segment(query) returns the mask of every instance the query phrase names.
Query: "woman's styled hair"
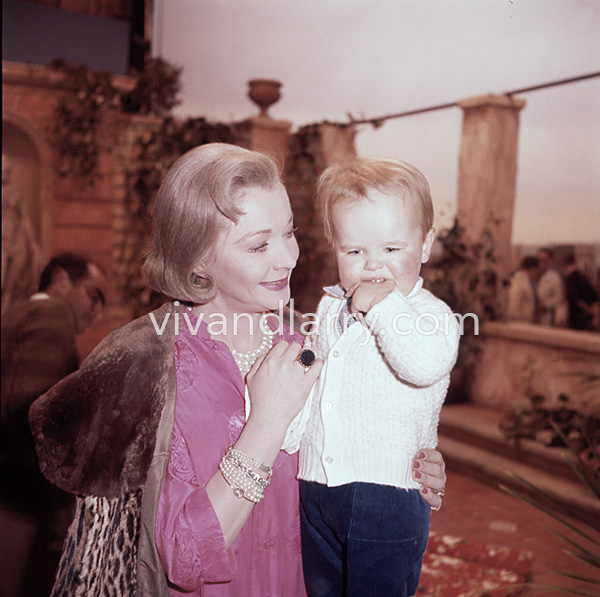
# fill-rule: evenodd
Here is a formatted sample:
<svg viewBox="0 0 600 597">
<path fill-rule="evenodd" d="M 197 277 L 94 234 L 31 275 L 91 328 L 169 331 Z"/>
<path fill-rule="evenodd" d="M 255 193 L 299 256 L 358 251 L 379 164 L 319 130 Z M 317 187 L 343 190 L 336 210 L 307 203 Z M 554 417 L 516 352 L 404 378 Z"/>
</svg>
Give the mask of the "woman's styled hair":
<svg viewBox="0 0 600 597">
<path fill-rule="evenodd" d="M 248 190 L 254 188 L 270 190 L 280 182 L 279 171 L 272 159 L 265 154 L 222 143 L 211 143 L 194 148 L 179 158 L 169 171 L 158 192 L 153 209 L 153 233 L 150 246 L 141 269 L 151 288 L 173 298 L 192 303 L 205 303 L 213 299 L 217 291 L 210 267 L 216 251 L 220 232 L 224 229 L 227 219 L 235 223 L 243 212 L 238 206 L 240 200 Z"/>
<path fill-rule="evenodd" d="M 398 160 L 379 158 L 357 158 L 348 163 L 331 166 L 322 173 L 317 184 L 317 200 L 322 216 L 325 234 L 330 243 L 333 242 L 332 210 L 335 205 L 344 202 L 354 202 L 368 198 L 369 191 L 377 190 L 391 196 L 397 196 L 400 201 L 413 200 L 415 203 L 424 238 L 433 225 L 433 208 L 429 185 L 423 174 L 410 164 Z"/>
</svg>

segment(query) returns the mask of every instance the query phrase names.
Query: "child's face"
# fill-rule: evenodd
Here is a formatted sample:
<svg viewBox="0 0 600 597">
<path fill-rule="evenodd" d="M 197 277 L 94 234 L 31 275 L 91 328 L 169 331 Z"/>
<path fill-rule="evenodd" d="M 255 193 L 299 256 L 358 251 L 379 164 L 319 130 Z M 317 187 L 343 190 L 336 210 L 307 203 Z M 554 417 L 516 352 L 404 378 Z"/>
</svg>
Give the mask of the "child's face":
<svg viewBox="0 0 600 597">
<path fill-rule="evenodd" d="M 339 203 L 332 208 L 333 246 L 337 261 L 341 285 L 345 291 L 352 292 L 355 286 L 362 282 L 382 282 L 391 279 L 402 294 L 407 295 L 412 289 L 417 281 L 422 263 L 428 260 L 435 235 L 433 228 L 429 231 L 424 240 L 414 201 L 409 197 L 404 200 L 388 195 L 376 190 L 371 190 L 367 199 L 352 203 Z"/>
</svg>

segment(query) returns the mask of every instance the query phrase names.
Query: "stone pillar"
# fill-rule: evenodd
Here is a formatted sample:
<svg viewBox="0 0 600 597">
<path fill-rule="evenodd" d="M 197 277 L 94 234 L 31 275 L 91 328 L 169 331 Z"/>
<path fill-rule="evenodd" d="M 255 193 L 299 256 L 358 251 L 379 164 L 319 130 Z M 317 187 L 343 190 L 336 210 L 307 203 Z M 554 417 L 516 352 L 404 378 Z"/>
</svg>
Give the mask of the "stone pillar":
<svg viewBox="0 0 600 597">
<path fill-rule="evenodd" d="M 457 221 L 464 231 L 466 241 L 475 244 L 480 243 L 484 248 L 493 247 L 493 259 L 496 263 L 496 272 L 503 277 L 509 276 L 512 236 L 512 226 L 515 195 L 517 164 L 517 146 L 519 122 L 519 111 L 526 105 L 524 100 L 504 95 L 491 94 L 466 99 L 459 102 L 464 114 L 459 164 Z"/>
<path fill-rule="evenodd" d="M 253 150 L 261 151 L 270 155 L 283 168 L 287 151 L 288 141 L 291 122 L 271 118 L 268 114 L 267 109 L 280 98 L 280 92 L 281 82 L 265 79 L 249 80 L 249 90 L 248 95 L 252 101 L 258 105 L 260 109 L 259 115 L 238 123 L 237 128 L 242 134 L 248 147 Z"/>
<path fill-rule="evenodd" d="M 350 161 L 356 157 L 356 151 L 354 141 L 356 133 L 356 129 L 351 126 L 342 126 L 327 124 L 320 124 L 320 130 L 322 149 L 322 154 L 325 167 L 328 167 L 332 165 L 345 163 Z"/>
<path fill-rule="evenodd" d="M 282 167 L 287 153 L 287 146 L 291 122 L 271 119 L 270 117 L 258 116 L 247 120 L 249 130 L 249 140 L 250 148 L 254 150 L 261 151 L 268 154 Z"/>
</svg>

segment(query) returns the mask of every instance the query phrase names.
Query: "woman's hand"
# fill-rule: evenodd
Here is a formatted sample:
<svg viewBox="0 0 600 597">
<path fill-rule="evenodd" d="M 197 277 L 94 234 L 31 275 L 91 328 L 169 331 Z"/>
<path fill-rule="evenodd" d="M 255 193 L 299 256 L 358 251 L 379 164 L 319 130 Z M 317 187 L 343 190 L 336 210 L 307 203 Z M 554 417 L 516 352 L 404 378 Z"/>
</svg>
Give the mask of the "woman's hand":
<svg viewBox="0 0 600 597">
<path fill-rule="evenodd" d="M 316 359 L 308 371 L 296 360 L 302 349 L 301 344 L 279 341 L 267 355 L 257 360 L 246 377 L 251 404 L 251 410 L 247 421 L 235 444 L 236 449 L 254 458 L 268 467 L 272 467 L 279 452 L 289 424 L 302 408 L 321 370 L 323 363 Z M 224 535 L 227 548 L 231 545 L 244 525 L 254 503 L 237 497 L 218 470 L 206 486 L 208 496 L 215 510 Z"/>
<path fill-rule="evenodd" d="M 323 364 L 322 360 L 316 359 L 308 370 L 296 360 L 302 351 L 301 344 L 280 341 L 272 348 L 268 354 L 258 359 L 246 377 L 251 403 L 251 416 L 264 420 L 274 426 L 280 423 L 284 432 L 288 425 L 301 410 L 314 383 L 320 374 Z"/>
<path fill-rule="evenodd" d="M 440 452 L 430 449 L 421 449 L 413 463 L 413 477 L 421 486 L 420 493 L 435 511 L 440 509 L 447 479 L 445 471 L 445 463 Z"/>
</svg>

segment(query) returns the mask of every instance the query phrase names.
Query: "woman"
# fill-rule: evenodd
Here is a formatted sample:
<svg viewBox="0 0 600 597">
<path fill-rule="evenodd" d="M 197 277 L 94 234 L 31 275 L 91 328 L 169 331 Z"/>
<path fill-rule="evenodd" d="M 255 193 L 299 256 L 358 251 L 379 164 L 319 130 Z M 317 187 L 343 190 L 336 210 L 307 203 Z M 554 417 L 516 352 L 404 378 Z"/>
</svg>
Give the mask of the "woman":
<svg viewBox="0 0 600 597">
<path fill-rule="evenodd" d="M 301 408 L 320 371 L 321 363 L 300 363 L 301 337 L 268 314 L 289 301 L 289 278 L 299 256 L 289 201 L 273 161 L 261 154 L 225 144 L 208 144 L 190 151 L 177 161 L 164 181 L 155 203 L 153 247 L 143 268 L 151 286 L 176 300 L 110 334 L 83 364 L 80 371 L 62 381 L 34 404 L 30 416 L 43 473 L 60 488 L 80 494 L 53 593 L 93 595 L 109 589 L 116 594 L 167 595 L 304 595 L 301 569 L 296 472 L 297 458 L 279 451 L 289 424 Z M 439 453 L 424 450 L 419 466 L 419 482 L 434 489 L 443 487 L 445 476 Z M 430 491 L 424 496 L 437 508 L 441 497 Z"/>
</svg>

